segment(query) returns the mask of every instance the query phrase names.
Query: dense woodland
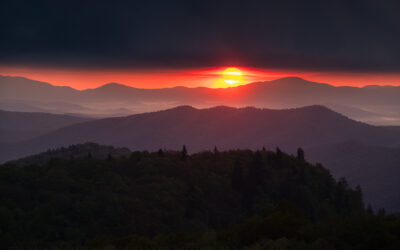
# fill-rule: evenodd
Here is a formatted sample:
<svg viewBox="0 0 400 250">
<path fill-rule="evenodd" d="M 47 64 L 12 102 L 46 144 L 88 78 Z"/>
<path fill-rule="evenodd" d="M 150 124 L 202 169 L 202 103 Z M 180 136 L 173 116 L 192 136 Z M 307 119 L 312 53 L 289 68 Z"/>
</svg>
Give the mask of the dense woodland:
<svg viewBox="0 0 400 250">
<path fill-rule="evenodd" d="M 400 217 L 396 215 L 385 215 L 383 208 L 375 212 L 363 205 L 361 188 L 351 189 L 345 179 L 335 180 L 321 164 L 313 165 L 306 163 L 303 150 L 299 149 L 296 156 L 286 154 L 278 149 L 274 152 L 263 150 L 256 151 L 238 150 L 221 152 L 217 149 L 189 155 L 185 147 L 180 151 L 170 151 L 160 150 L 156 152 L 139 151 L 133 152 L 90 144 L 85 144 L 48 152 L 19 161 L 0 165 L 0 241 L 3 247 L 87 246 L 91 247 L 112 246 L 123 248 L 132 247 L 220 247 L 260 249 L 400 249 Z"/>
</svg>

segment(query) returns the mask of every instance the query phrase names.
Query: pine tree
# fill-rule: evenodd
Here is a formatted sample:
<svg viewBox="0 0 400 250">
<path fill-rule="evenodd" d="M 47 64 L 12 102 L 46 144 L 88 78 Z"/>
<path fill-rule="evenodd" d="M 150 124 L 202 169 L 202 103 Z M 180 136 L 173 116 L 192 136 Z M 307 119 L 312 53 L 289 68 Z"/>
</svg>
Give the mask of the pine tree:
<svg viewBox="0 0 400 250">
<path fill-rule="evenodd" d="M 231 178 L 232 188 L 236 191 L 242 190 L 243 188 L 244 182 L 243 169 L 239 161 L 236 161 L 232 172 Z"/>
<path fill-rule="evenodd" d="M 183 145 L 181 158 L 183 159 L 181 160 L 186 160 L 187 156 L 187 150 L 185 145 Z"/>
<path fill-rule="evenodd" d="M 283 155 L 283 154 L 279 147 L 276 147 L 276 153 L 277 163 L 278 167 L 282 167 L 283 163 L 282 161 Z"/>
<path fill-rule="evenodd" d="M 276 147 L 276 154 L 278 158 L 281 158 L 282 156 L 282 152 L 279 147 Z"/>
<path fill-rule="evenodd" d="M 366 212 L 371 215 L 373 215 L 374 214 L 371 204 L 368 204 L 367 207 Z"/>
<path fill-rule="evenodd" d="M 249 180 L 248 181 L 252 192 L 256 192 L 258 186 L 262 184 L 264 179 L 265 172 L 264 169 L 262 156 L 259 150 L 254 155 L 252 164 L 249 168 L 248 175 Z"/>
<path fill-rule="evenodd" d="M 214 155 L 218 155 L 219 153 L 217 146 L 215 146 L 214 149 L 213 153 L 214 151 Z"/>
<path fill-rule="evenodd" d="M 377 215 L 380 216 L 384 217 L 386 214 L 385 208 L 380 208 L 379 210 L 378 208 Z"/>
<path fill-rule="evenodd" d="M 297 153 L 297 159 L 304 161 L 305 159 L 304 154 L 304 150 L 302 148 L 298 148 Z"/>
</svg>

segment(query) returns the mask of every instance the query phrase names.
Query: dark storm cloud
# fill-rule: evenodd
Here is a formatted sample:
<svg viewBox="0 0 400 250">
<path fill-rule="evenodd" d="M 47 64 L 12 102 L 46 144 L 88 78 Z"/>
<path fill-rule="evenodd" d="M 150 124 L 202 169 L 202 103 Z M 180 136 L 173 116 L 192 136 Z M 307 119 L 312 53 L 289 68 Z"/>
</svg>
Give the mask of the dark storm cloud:
<svg viewBox="0 0 400 250">
<path fill-rule="evenodd" d="M 200 1 L 92 1 L 37 1 L 5 0 L 0 5 L 0 25 L 1 29 L 0 52 L 0 63 L 4 65 L 39 65 L 61 67 L 185 67 L 228 65 L 232 64 L 249 66 L 304 69 L 379 71 L 400 71 L 400 4 L 396 1 L 211 1 Z"/>
</svg>

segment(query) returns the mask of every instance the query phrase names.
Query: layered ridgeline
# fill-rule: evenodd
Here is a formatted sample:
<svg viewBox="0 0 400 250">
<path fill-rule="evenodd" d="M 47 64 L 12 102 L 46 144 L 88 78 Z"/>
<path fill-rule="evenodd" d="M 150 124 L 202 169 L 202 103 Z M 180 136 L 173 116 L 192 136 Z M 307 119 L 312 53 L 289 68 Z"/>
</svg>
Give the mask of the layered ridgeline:
<svg viewBox="0 0 400 250">
<path fill-rule="evenodd" d="M 221 89 L 215 89 L 202 87 L 196 88 L 179 87 L 159 89 L 139 89 L 116 83 L 110 83 L 94 89 L 78 90 L 67 87 L 54 86 L 48 83 L 31 80 L 27 78 L 0 76 L 0 109 L 29 112 L 74 113 L 103 117 L 146 112 L 170 108 L 181 105 L 189 105 L 201 108 L 220 105 L 237 106 L 253 106 L 265 108 L 291 108 L 312 105 L 323 105 L 357 120 L 375 124 L 400 125 L 400 87 L 392 86 L 367 86 L 362 88 L 354 87 L 337 87 L 327 84 L 307 81 L 301 78 L 293 77 L 284 78 L 271 81 L 252 83 L 236 87 Z"/>
<path fill-rule="evenodd" d="M 90 141 L 102 144 L 128 148 L 132 150 L 147 150 L 154 151 L 165 148 L 179 150 L 184 143 L 192 153 L 218 146 L 221 150 L 238 149 L 258 149 L 263 147 L 274 149 L 278 146 L 284 151 L 293 153 L 300 147 L 304 147 L 308 161 L 323 163 L 337 179 L 344 176 L 348 179 L 352 187 L 359 185 L 363 186 L 365 202 L 376 208 L 384 207 L 391 212 L 400 212 L 400 200 L 397 192 L 400 188 L 399 172 L 400 158 L 400 129 L 396 127 L 379 127 L 357 122 L 321 106 L 313 106 L 295 109 L 280 110 L 219 107 L 207 109 L 197 109 L 187 106 L 184 106 L 168 110 L 122 117 L 110 118 L 91 121 L 68 126 L 39 137 L 19 143 L 3 143 L 0 158 L 4 162 L 51 149 Z"/>
<path fill-rule="evenodd" d="M 0 166 L 0 191 L 2 199 L 0 210 L 0 240 L 3 246 L 110 246 L 129 247 L 226 246 L 233 247 L 256 246 L 286 246 L 319 249 L 323 248 L 394 249 L 399 246 L 399 219 L 394 216 L 385 217 L 383 211 L 376 217 L 364 209 L 361 189 L 350 189 L 345 180 L 335 181 L 322 165 L 313 165 L 304 161 L 302 149 L 295 157 L 282 152 L 239 150 L 221 152 L 217 149 L 189 155 L 185 148 L 180 151 L 159 151 L 152 153 L 145 151 L 128 152 L 124 149 L 85 144 L 48 152 L 25 160 Z"/>
<path fill-rule="evenodd" d="M 323 106 L 315 105 L 301 108 L 278 110 L 251 108 L 234 108 L 222 106 L 206 109 L 198 109 L 188 106 L 182 106 L 172 109 L 123 117 L 101 119 L 72 125 L 22 143 L 17 143 L 6 145 L 0 155 L 0 160 L 9 160 L 30 154 L 34 154 L 52 148 L 60 147 L 89 141 L 107 145 L 127 147 L 136 150 L 158 150 L 159 148 L 178 149 L 184 144 L 188 145 L 192 153 L 217 146 L 222 149 L 248 148 L 253 149 L 265 147 L 270 148 L 280 147 L 289 152 L 296 150 L 299 145 L 306 148 L 352 140 L 369 145 L 396 147 L 400 145 L 400 129 L 374 126 L 352 120 Z"/>
<path fill-rule="evenodd" d="M 63 127 L 92 120 L 88 118 L 68 115 L 63 115 L 43 113 L 37 112 L 15 112 L 0 110 L 0 143 L 6 143 L 14 142 L 23 141 L 37 137 L 54 131 Z"/>
</svg>

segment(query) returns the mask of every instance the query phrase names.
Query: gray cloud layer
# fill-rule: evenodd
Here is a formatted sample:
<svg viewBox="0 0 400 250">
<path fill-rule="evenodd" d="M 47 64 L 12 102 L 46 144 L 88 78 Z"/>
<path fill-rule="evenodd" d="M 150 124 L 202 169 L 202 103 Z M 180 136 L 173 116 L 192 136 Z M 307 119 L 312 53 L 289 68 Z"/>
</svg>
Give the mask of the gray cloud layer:
<svg viewBox="0 0 400 250">
<path fill-rule="evenodd" d="M 34 65 L 68 67 L 189 67 L 227 65 L 235 64 L 249 66 L 299 69 L 377 71 L 400 72 L 400 5 L 398 1 L 343 1 L 318 1 L 314 0 L 304 1 L 207 1 L 97 1 L 50 1 L 4 0 L 0 5 L 0 25 L 1 29 L 0 50 L 0 63 L 4 65 Z"/>
</svg>

